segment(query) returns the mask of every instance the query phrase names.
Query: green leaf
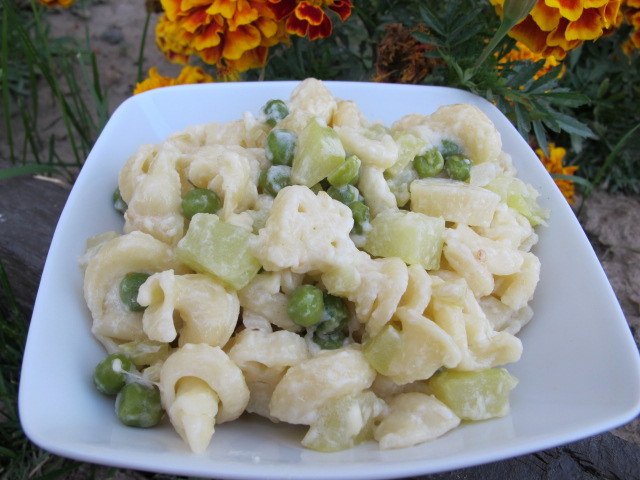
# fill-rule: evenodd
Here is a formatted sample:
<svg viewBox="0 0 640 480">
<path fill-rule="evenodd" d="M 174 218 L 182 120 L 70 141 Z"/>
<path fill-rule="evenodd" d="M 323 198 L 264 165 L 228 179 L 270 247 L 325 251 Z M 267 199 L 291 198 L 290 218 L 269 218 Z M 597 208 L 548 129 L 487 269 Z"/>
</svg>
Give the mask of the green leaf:
<svg viewBox="0 0 640 480">
<path fill-rule="evenodd" d="M 554 112 L 554 119 L 557 123 L 560 128 L 569 134 L 573 134 L 587 138 L 597 138 L 593 131 L 584 123 L 568 115 L 558 112 Z"/>
<path fill-rule="evenodd" d="M 544 59 L 536 62 L 525 61 L 523 62 L 517 62 L 517 66 L 514 68 L 515 74 L 508 79 L 507 85 L 511 87 L 518 87 L 524 84 L 532 79 L 535 74 L 544 64 Z"/>
<path fill-rule="evenodd" d="M 583 177 L 578 176 L 574 175 L 567 175 L 565 174 L 551 173 L 552 178 L 560 180 L 567 180 L 580 185 L 584 187 L 590 191 L 594 186 L 590 181 Z"/>
<path fill-rule="evenodd" d="M 640 130 L 640 122 L 625 133 L 625 134 L 617 143 L 607 157 L 605 161 L 601 167 L 598 171 L 596 175 L 593 183 L 598 187 L 604 179 L 609 170 L 613 164 L 614 161 L 620 152 L 624 147 L 634 136 L 637 131 Z"/>
<path fill-rule="evenodd" d="M 544 98 L 557 105 L 574 108 L 591 103 L 588 96 L 579 93 L 566 91 L 568 92 L 547 92 L 544 94 Z"/>
<path fill-rule="evenodd" d="M 436 15 L 425 5 L 421 5 L 419 8 L 422 19 L 425 24 L 431 29 L 440 35 L 444 37 L 444 26 L 440 22 Z"/>
<path fill-rule="evenodd" d="M 530 122 L 528 119 L 528 115 L 525 109 L 521 103 L 515 103 L 514 108 L 516 119 L 517 127 L 522 136 L 526 139 L 527 135 L 531 128 Z"/>
<path fill-rule="evenodd" d="M 541 121 L 537 120 L 532 122 L 534 132 L 537 142 L 539 146 L 543 151 L 545 155 L 549 156 L 549 149 L 547 139 L 546 132 L 543 125 Z"/>
</svg>

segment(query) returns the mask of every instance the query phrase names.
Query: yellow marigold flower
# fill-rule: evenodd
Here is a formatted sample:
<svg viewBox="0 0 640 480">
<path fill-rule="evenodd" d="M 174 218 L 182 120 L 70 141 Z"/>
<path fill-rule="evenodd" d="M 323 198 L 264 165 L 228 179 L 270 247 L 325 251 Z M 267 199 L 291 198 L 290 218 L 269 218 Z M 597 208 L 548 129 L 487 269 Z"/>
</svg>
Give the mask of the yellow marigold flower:
<svg viewBox="0 0 640 480">
<path fill-rule="evenodd" d="M 578 166 L 564 166 L 563 162 L 566 155 L 566 149 L 562 147 L 556 147 L 554 143 L 549 143 L 549 154 L 548 158 L 540 148 L 536 149 L 536 153 L 549 173 L 553 174 L 574 175 L 578 168 Z M 559 179 L 554 179 L 556 184 L 569 203 L 572 204 L 574 200 L 575 192 L 575 187 L 573 182 L 569 180 Z"/>
<path fill-rule="evenodd" d="M 67 8 L 71 6 L 74 2 L 76 0 L 39 0 L 40 3 L 48 7 L 58 7 Z"/>
<path fill-rule="evenodd" d="M 162 51 L 175 61 L 182 61 L 191 54 L 197 55 L 207 63 L 216 65 L 226 76 L 253 68 L 261 67 L 265 64 L 269 47 L 282 42 L 288 38 L 283 25 L 276 20 L 275 15 L 264 0 L 161 0 L 165 13 L 156 32 L 158 36 L 158 43 Z"/>
<path fill-rule="evenodd" d="M 196 67 L 188 65 L 183 67 L 180 73 L 176 78 L 166 77 L 160 74 L 156 67 L 149 68 L 148 78 L 137 84 L 134 90 L 134 95 L 150 90 L 158 88 L 176 85 L 204 83 L 209 83 L 214 81 L 213 77 L 205 72 L 201 67 Z"/>
<path fill-rule="evenodd" d="M 553 56 L 558 59 L 564 59 L 567 51 L 575 48 L 583 42 L 589 40 L 594 40 L 617 27 L 619 23 L 619 12 L 621 0 L 538 0 L 529 15 L 520 22 L 509 33 L 509 35 L 525 44 L 528 48 L 544 57 Z M 503 5 L 505 0 L 490 0 L 498 13 L 502 14 Z"/>
<path fill-rule="evenodd" d="M 500 63 L 528 60 L 532 62 L 537 62 L 545 58 L 545 64 L 534 74 L 534 79 L 538 79 L 547 73 L 552 69 L 561 64 L 555 57 L 551 55 L 547 57 L 532 51 L 522 42 L 518 41 L 512 50 L 500 59 Z M 566 69 L 564 64 L 558 76 L 558 78 L 563 76 Z"/>
<path fill-rule="evenodd" d="M 170 22 L 164 14 L 159 19 L 156 28 L 156 44 L 158 47 L 171 62 L 187 65 L 190 56 L 194 51 L 189 44 L 190 36 L 181 30 L 176 22 Z"/>
</svg>

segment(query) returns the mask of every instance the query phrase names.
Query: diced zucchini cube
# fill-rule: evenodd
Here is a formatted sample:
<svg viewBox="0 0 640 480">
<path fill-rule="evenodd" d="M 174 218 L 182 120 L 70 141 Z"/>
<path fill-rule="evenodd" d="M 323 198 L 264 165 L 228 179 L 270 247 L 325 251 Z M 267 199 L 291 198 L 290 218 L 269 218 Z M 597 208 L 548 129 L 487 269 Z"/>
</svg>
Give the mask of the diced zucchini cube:
<svg viewBox="0 0 640 480">
<path fill-rule="evenodd" d="M 445 229 L 445 220 L 440 217 L 431 217 L 417 212 L 387 210 L 376 216 L 371 222 L 371 230 L 368 235 L 364 248 L 369 254 L 379 257 L 398 257 L 409 265 L 419 265 L 428 270 L 439 268 L 443 242 L 443 236 Z"/>
<path fill-rule="evenodd" d="M 252 254 L 249 247 L 249 241 L 252 234 L 242 228 L 222 221 L 214 214 L 196 214 L 191 221 L 187 233 L 179 242 L 177 248 L 177 255 L 179 260 L 198 272 L 211 275 L 237 290 L 243 288 L 257 273 L 261 267 L 260 263 Z"/>
<path fill-rule="evenodd" d="M 345 160 L 345 150 L 336 132 L 329 127 L 321 124 L 318 119 L 312 118 L 300 134 L 298 140 L 298 146 L 293 159 L 291 178 L 292 183 L 312 187 L 337 169 Z"/>
<path fill-rule="evenodd" d="M 505 368 L 493 368 L 477 371 L 460 371 L 446 370 L 435 375 L 428 381 L 428 386 L 436 397 L 450 408 L 460 418 L 466 420 L 481 420 L 505 416 L 509 411 L 509 393 L 519 382 Z"/>
</svg>

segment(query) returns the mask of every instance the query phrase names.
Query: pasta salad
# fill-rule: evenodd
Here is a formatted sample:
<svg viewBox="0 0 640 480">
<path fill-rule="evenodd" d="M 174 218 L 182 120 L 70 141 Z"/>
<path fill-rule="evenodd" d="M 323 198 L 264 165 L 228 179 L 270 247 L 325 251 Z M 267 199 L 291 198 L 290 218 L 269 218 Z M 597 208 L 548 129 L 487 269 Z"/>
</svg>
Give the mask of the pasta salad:
<svg viewBox="0 0 640 480">
<path fill-rule="evenodd" d="M 516 177 L 516 171 L 492 122 L 478 108 L 464 104 L 446 106 L 429 115 L 410 114 L 387 126 L 369 121 L 353 101 L 337 99 L 319 80 L 307 79 L 297 86 L 288 100 L 272 99 L 255 115 L 247 112 L 240 120 L 194 126 L 155 145 L 143 145 L 129 158 L 120 172 L 113 205 L 124 215 L 124 232 L 108 232 L 89 239 L 81 264 L 84 269 L 84 295 L 92 317 L 92 333 L 104 345 L 108 356 L 94 369 L 93 384 L 104 394 L 115 395 L 116 414 L 124 424 L 136 427 L 155 426 L 165 416 L 194 453 L 207 450 L 217 424 L 235 420 L 246 411 L 279 422 L 309 426 L 301 445 L 319 451 L 340 451 L 372 439 L 383 449 L 402 448 L 435 439 L 461 423 L 505 416 L 509 411 L 509 394 L 518 382 L 503 366 L 521 358 L 522 344 L 516 335 L 534 314 L 529 305 L 539 280 L 540 262 L 531 249 L 538 242 L 534 227 L 544 223 L 549 214 L 536 203 L 537 191 Z"/>
</svg>

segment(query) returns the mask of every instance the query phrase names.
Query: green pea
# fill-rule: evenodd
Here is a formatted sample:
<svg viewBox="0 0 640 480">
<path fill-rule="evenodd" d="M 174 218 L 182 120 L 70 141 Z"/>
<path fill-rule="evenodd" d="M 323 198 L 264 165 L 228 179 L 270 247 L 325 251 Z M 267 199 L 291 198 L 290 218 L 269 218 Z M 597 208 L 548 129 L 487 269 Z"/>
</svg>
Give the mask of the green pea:
<svg viewBox="0 0 640 480">
<path fill-rule="evenodd" d="M 128 207 L 127 203 L 123 199 L 119 187 L 116 187 L 113 193 L 112 198 L 112 202 L 115 210 L 124 215 Z"/>
<path fill-rule="evenodd" d="M 441 145 L 440 150 L 444 158 L 449 155 L 459 154 L 463 153 L 460 147 L 457 143 L 447 139 L 441 140 Z"/>
<path fill-rule="evenodd" d="M 266 117 L 266 123 L 271 126 L 275 126 L 275 124 L 286 117 L 289 113 L 288 107 L 283 100 L 277 99 L 271 99 L 263 106 L 262 111 Z"/>
<path fill-rule="evenodd" d="M 122 354 L 110 354 L 95 367 L 93 375 L 93 383 L 100 392 L 111 395 L 116 394 L 120 391 L 125 384 L 126 378 L 126 371 L 130 371 L 132 367 L 132 362 L 128 357 Z"/>
<path fill-rule="evenodd" d="M 182 210 L 185 217 L 191 219 L 196 213 L 216 213 L 222 206 L 222 202 L 216 193 L 208 189 L 200 188 L 196 188 L 189 191 L 184 197 L 182 201 Z"/>
<path fill-rule="evenodd" d="M 350 204 L 359 200 L 360 196 L 359 190 L 354 186 L 349 184 L 338 187 L 332 186 L 328 188 L 327 193 L 334 199 L 346 205 L 350 205 Z"/>
<path fill-rule="evenodd" d="M 124 276 L 120 283 L 119 289 L 120 299 L 130 311 L 143 311 L 145 307 L 142 307 L 137 301 L 138 292 L 140 287 L 147 279 L 150 275 L 146 273 L 132 272 Z"/>
<path fill-rule="evenodd" d="M 128 426 L 146 428 L 154 426 L 158 424 L 162 418 L 163 412 L 158 388 L 154 386 L 149 386 L 138 383 L 129 383 L 122 388 L 118 394 L 116 400 L 116 412 L 118 417 L 122 423 Z"/>
<path fill-rule="evenodd" d="M 353 232 L 357 234 L 361 234 L 365 232 L 369 224 L 370 216 L 369 208 L 361 201 L 357 201 L 348 205 L 352 211 L 354 222 Z"/>
<path fill-rule="evenodd" d="M 451 155 L 446 157 L 445 162 L 445 170 L 449 176 L 451 178 L 455 180 L 464 181 L 468 180 L 470 176 L 470 171 L 472 163 L 469 159 L 464 157 L 461 155 Z"/>
<path fill-rule="evenodd" d="M 311 285 L 301 285 L 295 289 L 288 299 L 287 311 L 289 316 L 293 322 L 300 326 L 307 327 L 317 324 L 322 320 L 324 310 L 323 293 L 319 288 Z"/>
<path fill-rule="evenodd" d="M 345 159 L 345 161 L 333 172 L 327 177 L 328 182 L 335 187 L 340 187 L 354 183 L 357 181 L 361 164 L 361 160 L 355 155 L 351 155 Z"/>
<path fill-rule="evenodd" d="M 323 349 L 330 350 L 338 349 L 343 346 L 344 340 L 346 336 L 343 331 L 337 330 L 332 332 L 325 334 L 320 333 L 316 331 L 313 336 L 313 341 L 319 346 Z"/>
<path fill-rule="evenodd" d="M 261 191 L 275 197 L 281 189 L 291 184 L 291 167 L 284 165 L 273 165 L 261 173 L 259 180 L 259 187 Z"/>
<path fill-rule="evenodd" d="M 286 165 L 291 166 L 293 159 L 297 143 L 297 135 L 293 131 L 282 129 L 274 129 L 268 134 L 266 141 L 266 146 L 265 151 L 266 157 L 273 165 Z"/>
<path fill-rule="evenodd" d="M 414 167 L 420 178 L 433 177 L 438 174 L 443 170 L 445 161 L 442 155 L 437 148 L 433 148 L 422 155 L 418 155 L 414 158 L 413 163 Z"/>
<path fill-rule="evenodd" d="M 349 312 L 342 298 L 325 293 L 323 296 L 324 308 L 323 314 L 321 322 L 317 326 L 316 331 L 320 334 L 327 334 L 343 328 L 349 317 Z"/>
</svg>

